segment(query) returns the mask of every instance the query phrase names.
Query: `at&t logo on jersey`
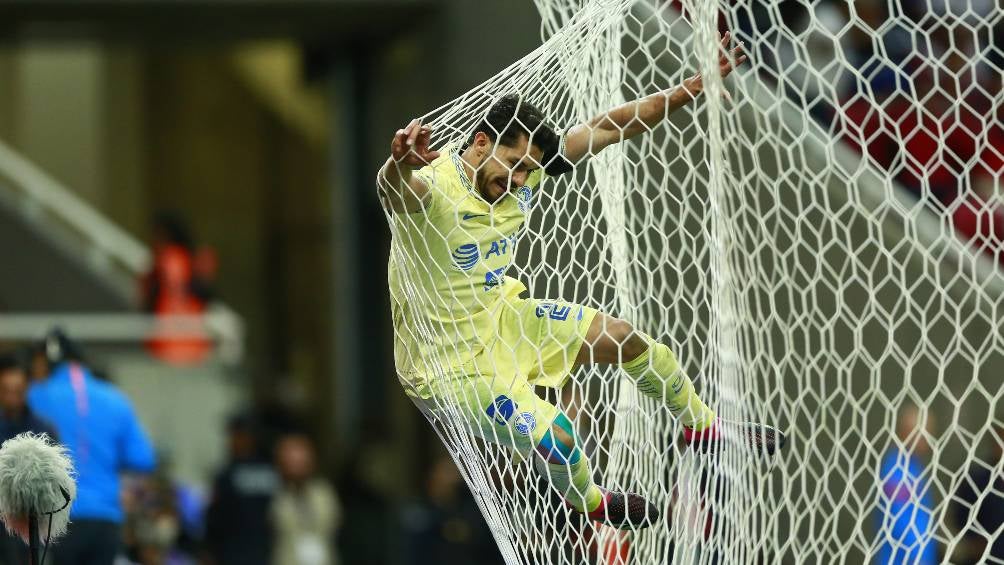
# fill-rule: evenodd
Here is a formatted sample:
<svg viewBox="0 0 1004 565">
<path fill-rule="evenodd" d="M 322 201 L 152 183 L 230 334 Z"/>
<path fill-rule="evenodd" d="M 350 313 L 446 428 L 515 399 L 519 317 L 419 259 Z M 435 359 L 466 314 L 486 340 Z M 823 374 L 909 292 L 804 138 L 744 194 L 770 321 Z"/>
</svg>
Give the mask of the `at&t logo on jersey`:
<svg viewBox="0 0 1004 565">
<path fill-rule="evenodd" d="M 452 251 L 452 259 L 457 267 L 464 271 L 468 271 L 474 268 L 477 264 L 480 258 L 480 252 L 476 243 L 469 243 L 460 246 Z"/>
<path fill-rule="evenodd" d="M 528 186 L 523 186 L 516 191 L 515 193 L 520 211 L 526 214 L 532 205 L 532 196 L 533 198 L 532 189 Z"/>
</svg>

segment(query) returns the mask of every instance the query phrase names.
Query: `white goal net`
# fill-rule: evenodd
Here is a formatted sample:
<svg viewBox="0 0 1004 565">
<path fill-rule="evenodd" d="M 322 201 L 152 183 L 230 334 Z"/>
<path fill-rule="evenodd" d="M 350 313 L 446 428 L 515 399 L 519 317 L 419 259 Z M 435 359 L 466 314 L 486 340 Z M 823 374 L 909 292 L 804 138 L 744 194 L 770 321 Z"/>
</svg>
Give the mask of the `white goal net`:
<svg viewBox="0 0 1004 565">
<path fill-rule="evenodd" d="M 1004 553 L 1004 269 L 1004 101 L 1002 97 L 1004 10 L 992 0 L 722 2 L 631 0 L 535 0 L 543 20 L 543 45 L 473 90 L 426 116 L 435 148 L 455 152 L 496 99 L 515 92 L 543 110 L 558 130 L 587 121 L 608 108 L 679 84 L 699 70 L 705 77 L 705 94 L 643 135 L 605 149 L 560 177 L 546 178 L 530 199 L 525 227 L 517 234 L 499 234 L 517 250 L 507 274 L 526 285 L 531 297 L 583 304 L 622 318 L 672 348 L 703 398 L 723 419 L 769 423 L 789 433 L 788 446 L 767 463 L 731 445 L 713 457 L 691 452 L 680 443 L 681 428 L 665 406 L 641 394 L 616 366 L 579 368 L 562 390 L 537 390 L 569 416 L 597 483 L 610 489 L 641 493 L 665 514 L 649 529 L 618 532 L 568 510 L 536 465 L 489 440 L 464 417 L 464 388 L 452 388 L 428 414 L 475 496 L 509 564 L 992 562 Z M 440 349 L 421 349 L 427 379 L 455 382 L 458 351 L 441 352 L 459 329 L 444 321 L 407 317 L 421 305 L 442 302 L 420 278 L 436 275 L 429 258 L 448 238 L 406 242 L 401 226 L 415 215 L 389 214 L 402 293 L 394 295 L 397 332 L 410 343 L 439 343 Z M 719 79 L 717 32 L 726 28 L 744 43 L 751 60 L 723 82 Z M 460 269 L 473 256 L 453 253 Z"/>
</svg>

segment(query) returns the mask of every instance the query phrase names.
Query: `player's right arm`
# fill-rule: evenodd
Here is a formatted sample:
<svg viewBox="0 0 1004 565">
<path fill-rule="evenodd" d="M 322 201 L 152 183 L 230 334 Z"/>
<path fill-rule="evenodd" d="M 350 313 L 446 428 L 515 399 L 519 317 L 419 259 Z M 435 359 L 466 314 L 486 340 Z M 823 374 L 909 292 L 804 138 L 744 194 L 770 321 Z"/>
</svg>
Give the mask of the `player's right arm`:
<svg viewBox="0 0 1004 565">
<path fill-rule="evenodd" d="M 405 128 L 397 131 L 391 143 L 391 156 L 377 174 L 377 186 L 381 201 L 384 207 L 396 213 L 408 213 L 420 211 L 424 208 L 430 189 L 426 182 L 414 175 L 414 171 L 430 163 L 439 157 L 439 152 L 430 150 L 431 128 L 421 125 L 421 119 L 415 119 Z"/>
<path fill-rule="evenodd" d="M 704 88 L 702 73 L 698 73 L 683 82 L 680 86 L 653 94 L 612 108 L 589 121 L 572 127 L 565 133 L 563 158 L 573 164 L 589 155 L 594 155 L 606 147 L 651 131 L 659 123 L 667 119 L 669 115 L 687 104 L 703 92 Z M 727 32 L 720 41 L 719 74 L 724 79 L 737 67 L 747 60 L 742 43 L 730 50 L 732 38 L 731 32 Z"/>
</svg>

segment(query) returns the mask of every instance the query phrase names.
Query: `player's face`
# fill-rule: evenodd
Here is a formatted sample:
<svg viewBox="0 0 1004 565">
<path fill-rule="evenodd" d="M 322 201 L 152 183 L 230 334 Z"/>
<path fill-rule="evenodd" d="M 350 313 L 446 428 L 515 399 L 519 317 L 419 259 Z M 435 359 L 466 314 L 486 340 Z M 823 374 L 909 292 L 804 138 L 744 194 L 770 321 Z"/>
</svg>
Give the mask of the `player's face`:
<svg viewBox="0 0 1004 565">
<path fill-rule="evenodd" d="M 511 146 L 487 141 L 486 156 L 479 166 L 477 176 L 477 187 L 483 198 L 490 203 L 494 203 L 504 196 L 508 191 L 517 189 L 525 185 L 528 175 L 539 167 L 542 157 L 542 150 L 535 145 L 529 145 L 527 136 L 522 136 Z"/>
</svg>

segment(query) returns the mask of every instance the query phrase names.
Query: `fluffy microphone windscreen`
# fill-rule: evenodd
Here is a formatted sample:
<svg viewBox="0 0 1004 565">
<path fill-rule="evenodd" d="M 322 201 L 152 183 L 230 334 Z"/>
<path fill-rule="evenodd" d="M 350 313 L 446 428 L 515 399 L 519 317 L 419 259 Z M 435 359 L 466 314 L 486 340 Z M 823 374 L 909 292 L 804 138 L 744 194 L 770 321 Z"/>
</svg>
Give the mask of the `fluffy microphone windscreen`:
<svg viewBox="0 0 1004 565">
<path fill-rule="evenodd" d="M 65 447 L 54 443 L 46 434 L 34 434 L 29 432 L 20 434 L 4 442 L 0 450 L 0 517 L 9 531 L 28 541 L 28 520 L 31 515 L 37 515 L 40 534 L 44 536 L 49 531 L 51 519 L 51 539 L 55 539 L 65 533 L 69 520 L 70 504 L 66 504 L 68 498 L 72 501 L 76 495 L 76 486 L 73 476 L 73 466 Z"/>
</svg>

